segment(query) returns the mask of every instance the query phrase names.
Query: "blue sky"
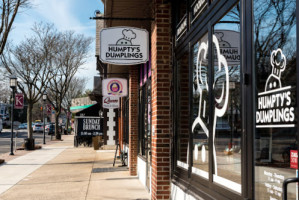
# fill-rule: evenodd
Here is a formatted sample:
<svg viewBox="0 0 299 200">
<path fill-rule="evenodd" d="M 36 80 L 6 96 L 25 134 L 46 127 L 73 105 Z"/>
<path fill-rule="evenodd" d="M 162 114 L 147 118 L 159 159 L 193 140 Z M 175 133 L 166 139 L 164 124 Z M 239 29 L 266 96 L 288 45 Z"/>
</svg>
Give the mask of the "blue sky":
<svg viewBox="0 0 299 200">
<path fill-rule="evenodd" d="M 88 19 L 94 15 L 95 10 L 100 10 L 103 14 L 103 5 L 101 0 L 32 0 L 32 7 L 21 11 L 21 12 L 17 17 L 13 25 L 13 29 L 9 36 L 9 40 L 16 44 L 23 40 L 31 34 L 31 28 L 35 22 L 46 22 L 53 23 L 57 29 L 61 31 L 68 30 L 73 30 L 77 33 L 85 34 L 86 36 L 95 38 L 95 20 Z M 91 46 L 90 53 L 87 63 L 83 67 L 84 69 L 80 70 L 77 74 L 81 76 L 88 77 L 88 82 L 86 88 L 91 90 L 93 87 L 93 76 L 97 75 L 96 67 L 95 48 L 95 41 Z"/>
</svg>

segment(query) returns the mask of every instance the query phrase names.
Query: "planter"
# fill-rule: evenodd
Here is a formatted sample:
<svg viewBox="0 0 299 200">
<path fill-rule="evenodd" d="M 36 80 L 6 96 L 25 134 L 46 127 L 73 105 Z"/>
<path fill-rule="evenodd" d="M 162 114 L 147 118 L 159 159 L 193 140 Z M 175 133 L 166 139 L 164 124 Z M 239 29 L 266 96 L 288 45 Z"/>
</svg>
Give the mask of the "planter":
<svg viewBox="0 0 299 200">
<path fill-rule="evenodd" d="M 25 150 L 35 150 L 35 140 L 34 139 L 26 138 L 24 140 L 24 144 Z"/>
</svg>

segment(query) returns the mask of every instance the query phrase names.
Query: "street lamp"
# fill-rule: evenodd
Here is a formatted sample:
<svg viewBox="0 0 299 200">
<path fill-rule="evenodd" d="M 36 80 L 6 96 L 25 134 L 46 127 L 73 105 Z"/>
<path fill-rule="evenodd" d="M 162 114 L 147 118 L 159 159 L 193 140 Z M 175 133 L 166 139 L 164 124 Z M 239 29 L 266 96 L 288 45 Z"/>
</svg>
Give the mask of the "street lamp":
<svg viewBox="0 0 299 200">
<path fill-rule="evenodd" d="M 17 77 L 15 75 L 11 75 L 10 78 L 10 86 L 12 90 L 12 97 L 11 112 L 11 150 L 10 155 L 14 155 L 13 150 L 13 123 L 14 107 L 14 103 L 15 93 L 15 89 L 17 85 Z"/>
<path fill-rule="evenodd" d="M 45 139 L 45 117 L 44 117 L 45 103 L 47 98 L 47 94 L 45 91 L 42 97 L 43 101 L 43 111 L 42 109 L 43 115 L 43 144 L 46 144 Z"/>
</svg>

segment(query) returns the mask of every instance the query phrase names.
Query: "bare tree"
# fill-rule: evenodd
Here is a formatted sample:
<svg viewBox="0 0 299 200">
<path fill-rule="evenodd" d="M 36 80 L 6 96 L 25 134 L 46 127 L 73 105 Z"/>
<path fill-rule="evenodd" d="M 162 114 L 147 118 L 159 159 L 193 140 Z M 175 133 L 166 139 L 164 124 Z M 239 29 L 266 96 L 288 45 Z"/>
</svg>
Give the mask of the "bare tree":
<svg viewBox="0 0 299 200">
<path fill-rule="evenodd" d="M 60 35 L 57 31 L 52 25 L 39 23 L 41 24 L 35 24 L 32 29 L 33 33 L 31 37 L 26 39 L 15 47 L 8 48 L 0 58 L 2 64 L 6 69 L 9 74 L 14 74 L 19 78 L 18 87 L 23 93 L 28 105 L 27 110 L 28 134 L 28 138 L 33 144 L 32 117 L 32 113 L 33 105 L 38 102 L 42 95 L 45 91 L 52 74 L 55 70 L 53 67 L 53 60 L 59 50 L 57 42 Z"/>
<path fill-rule="evenodd" d="M 65 111 L 67 111 L 67 113 L 70 113 L 70 110 L 72 99 L 79 97 L 83 92 L 86 86 L 87 80 L 86 78 L 77 77 L 73 77 L 69 85 L 69 87 L 62 102 L 62 106 Z M 67 119 L 66 127 L 68 130 L 69 124 L 69 119 Z"/>
<path fill-rule="evenodd" d="M 269 67 L 269 63 L 271 51 L 278 48 L 282 48 L 288 45 L 293 46 L 294 39 L 289 39 L 296 24 L 296 0 L 283 1 L 275 0 L 261 0 L 255 2 L 254 13 L 254 42 L 256 54 L 257 76 L 262 79 L 266 80 L 266 76 L 272 71 L 271 67 Z M 292 57 L 292 55 L 288 55 L 286 56 Z"/>
<path fill-rule="evenodd" d="M 48 92 L 48 100 L 52 105 L 55 111 L 55 138 L 60 140 L 61 136 L 58 130 L 58 120 L 62 110 L 62 104 L 66 94 L 68 91 L 72 80 L 77 72 L 82 66 L 86 61 L 88 54 L 89 49 L 92 39 L 88 38 L 81 34 L 76 34 L 72 31 L 67 31 L 63 33 L 58 45 L 59 51 L 56 56 L 54 65 L 57 69 L 57 71 L 53 71 L 52 78 L 49 85 Z"/>
<path fill-rule="evenodd" d="M 1 69 L 0 72 L 0 92 L 1 90 L 0 97 L 0 103 L 9 103 L 10 96 L 11 94 L 9 87 L 9 81 L 6 74 L 4 69 Z"/>
<path fill-rule="evenodd" d="M 7 42 L 8 36 L 11 29 L 16 16 L 19 12 L 19 9 L 22 8 L 28 7 L 30 4 L 29 5 L 29 0 L 3 0 L 0 2 L 1 16 L 0 35 L 0 54 L 1 56 L 3 52 L 6 44 Z"/>
</svg>

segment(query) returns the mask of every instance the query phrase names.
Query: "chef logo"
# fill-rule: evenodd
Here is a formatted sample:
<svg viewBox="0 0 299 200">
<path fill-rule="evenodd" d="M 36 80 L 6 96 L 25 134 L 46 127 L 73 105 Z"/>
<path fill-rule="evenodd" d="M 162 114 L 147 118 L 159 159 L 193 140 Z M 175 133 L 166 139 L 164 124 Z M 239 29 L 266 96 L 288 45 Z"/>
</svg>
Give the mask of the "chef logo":
<svg viewBox="0 0 299 200">
<path fill-rule="evenodd" d="M 128 45 L 132 45 L 132 44 L 131 40 L 136 38 L 136 33 L 135 33 L 130 29 L 123 29 L 122 34 L 123 34 L 123 38 L 119 39 L 116 44 L 117 45 L 121 45 L 123 46 Z"/>
</svg>

